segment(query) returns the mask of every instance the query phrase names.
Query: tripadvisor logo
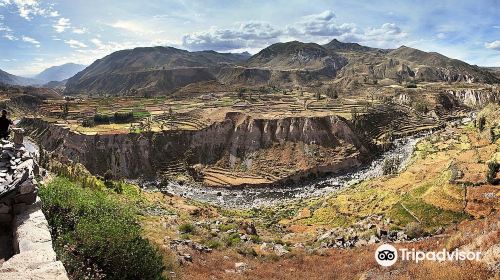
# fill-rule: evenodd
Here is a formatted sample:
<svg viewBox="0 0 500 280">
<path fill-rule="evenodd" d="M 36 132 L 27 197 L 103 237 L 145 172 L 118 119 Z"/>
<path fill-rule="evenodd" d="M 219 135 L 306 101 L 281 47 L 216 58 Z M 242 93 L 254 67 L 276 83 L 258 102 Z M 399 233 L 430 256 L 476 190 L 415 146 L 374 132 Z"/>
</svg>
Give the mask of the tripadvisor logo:
<svg viewBox="0 0 500 280">
<path fill-rule="evenodd" d="M 463 251 L 456 249 L 453 251 L 448 251 L 444 249 L 436 252 L 432 251 L 427 252 L 404 248 L 397 249 L 393 246 L 389 244 L 381 244 L 375 252 L 375 258 L 378 264 L 386 267 L 394 265 L 397 262 L 398 258 L 403 261 L 413 261 L 417 263 L 425 260 L 442 262 L 443 261 L 462 261 L 466 260 L 471 261 L 475 260 L 476 261 L 480 260 L 481 252 Z"/>
<path fill-rule="evenodd" d="M 388 244 L 384 244 L 380 246 L 379 246 L 375 252 L 375 258 L 378 264 L 386 267 L 391 266 L 396 263 L 398 257 L 398 253 L 396 248 L 393 246 Z"/>
</svg>

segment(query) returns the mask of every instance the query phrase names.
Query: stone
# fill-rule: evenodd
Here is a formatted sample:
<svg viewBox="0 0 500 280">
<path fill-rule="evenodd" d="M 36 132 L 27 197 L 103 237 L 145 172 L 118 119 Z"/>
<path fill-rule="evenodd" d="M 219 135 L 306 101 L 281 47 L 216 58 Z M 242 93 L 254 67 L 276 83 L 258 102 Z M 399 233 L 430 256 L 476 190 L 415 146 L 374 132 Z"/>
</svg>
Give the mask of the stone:
<svg viewBox="0 0 500 280">
<path fill-rule="evenodd" d="M 285 255 L 289 253 L 290 253 L 284 246 L 280 244 L 276 244 L 273 249 L 276 254 L 276 255 L 281 256 Z"/>
<path fill-rule="evenodd" d="M 34 192 L 36 188 L 35 183 L 34 185 L 32 181 L 31 183 L 31 180 L 26 180 L 26 181 L 22 183 L 19 187 L 20 194 L 26 194 Z"/>
<path fill-rule="evenodd" d="M 0 214 L 6 214 L 10 213 L 11 207 L 4 203 L 0 203 Z"/>
<path fill-rule="evenodd" d="M 380 242 L 380 239 L 374 235 L 372 235 L 369 240 L 368 243 L 369 244 L 374 244 Z"/>
<path fill-rule="evenodd" d="M 28 204 L 32 204 L 36 201 L 37 195 L 37 193 L 36 192 L 32 192 L 30 193 L 22 194 L 18 195 L 14 198 L 14 202 L 17 204 L 22 203 Z"/>
<path fill-rule="evenodd" d="M 365 239 L 361 239 L 359 240 L 355 243 L 355 247 L 360 247 L 368 245 L 368 241 L 364 240 Z"/>
<path fill-rule="evenodd" d="M 235 270 L 239 272 L 240 272 L 244 271 L 248 269 L 248 264 L 247 264 L 243 262 L 239 262 L 235 263 Z"/>
</svg>

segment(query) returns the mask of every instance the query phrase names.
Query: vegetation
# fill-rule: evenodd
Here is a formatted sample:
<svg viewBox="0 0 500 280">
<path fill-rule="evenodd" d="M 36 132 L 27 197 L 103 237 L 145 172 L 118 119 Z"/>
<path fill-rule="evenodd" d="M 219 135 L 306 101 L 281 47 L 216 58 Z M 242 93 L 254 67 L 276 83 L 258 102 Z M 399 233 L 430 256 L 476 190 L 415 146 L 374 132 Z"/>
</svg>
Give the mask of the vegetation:
<svg viewBox="0 0 500 280">
<path fill-rule="evenodd" d="M 141 230 L 136 217 L 135 209 L 123 204 L 114 194 L 106 191 L 84 188 L 62 177 L 58 177 L 40 189 L 40 196 L 44 202 L 43 210 L 47 217 L 52 231 L 56 251 L 72 279 L 165 279 L 162 275 L 164 268 L 162 256 L 148 241 L 141 237 Z"/>
</svg>

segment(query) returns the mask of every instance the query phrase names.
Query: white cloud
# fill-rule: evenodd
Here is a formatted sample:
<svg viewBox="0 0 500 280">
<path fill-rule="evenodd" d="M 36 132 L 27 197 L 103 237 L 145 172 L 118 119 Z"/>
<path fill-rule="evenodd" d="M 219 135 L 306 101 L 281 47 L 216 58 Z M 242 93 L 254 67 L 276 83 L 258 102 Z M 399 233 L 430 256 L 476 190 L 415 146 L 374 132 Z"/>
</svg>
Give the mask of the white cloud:
<svg viewBox="0 0 500 280">
<path fill-rule="evenodd" d="M 82 42 L 72 39 L 68 40 L 63 41 L 70 46 L 72 48 L 85 48 L 88 46 Z"/>
<path fill-rule="evenodd" d="M 283 30 L 278 29 L 268 23 L 262 22 L 248 22 L 240 24 L 238 28 L 232 29 L 217 29 L 213 26 L 210 30 L 203 32 L 196 32 L 183 36 L 183 45 L 193 50 L 206 50 L 211 49 L 224 50 L 228 50 L 259 46 L 263 46 L 271 43 L 276 42 L 277 38 L 283 34 Z"/>
<path fill-rule="evenodd" d="M 59 18 L 57 22 L 53 25 L 54 30 L 58 33 L 62 33 L 63 32 L 67 29 L 70 28 L 70 20 L 66 18 Z"/>
<path fill-rule="evenodd" d="M 261 48 L 273 43 L 286 40 L 295 40 L 319 42 L 325 42 L 337 37 L 340 41 L 357 42 L 380 47 L 393 47 L 398 44 L 407 37 L 407 33 L 394 23 L 385 23 L 379 27 L 360 28 L 352 23 L 337 23 L 335 14 L 332 10 L 328 10 L 321 13 L 304 16 L 294 23 L 282 28 L 275 27 L 268 23 L 262 22 L 253 22 L 241 23 L 237 27 L 225 29 L 220 29 L 213 27 L 206 31 L 195 32 L 184 35 L 182 39 L 182 45 L 191 50 L 204 50 L 211 49 L 223 51 L 244 49 L 248 50 Z"/>
<path fill-rule="evenodd" d="M 0 23 L 0 32 L 4 38 L 5 38 L 11 41 L 18 40 L 18 39 L 13 33 L 12 29 L 7 26 L 1 22 Z"/>
<path fill-rule="evenodd" d="M 40 42 L 33 38 L 26 36 L 22 36 L 22 41 L 35 45 L 37 48 L 40 47 Z"/>
<path fill-rule="evenodd" d="M 60 14 L 55 10 L 51 4 L 45 5 L 39 0 L 0 0 L 0 6 L 5 6 L 12 5 L 16 7 L 18 11 L 19 16 L 29 21 L 35 16 L 54 17 Z"/>
<path fill-rule="evenodd" d="M 98 49 L 104 49 L 105 47 L 105 46 L 100 39 L 96 38 L 94 38 L 90 40 Z"/>
<path fill-rule="evenodd" d="M 485 47 L 489 49 L 496 50 L 500 51 L 500 40 L 497 40 L 495 41 L 489 43 L 487 41 L 485 44 Z"/>
<path fill-rule="evenodd" d="M 73 28 L 72 31 L 73 33 L 78 34 L 84 34 L 88 32 L 88 30 L 84 27 L 80 28 Z"/>
<path fill-rule="evenodd" d="M 339 24 L 335 22 L 335 15 L 333 11 L 328 10 L 318 14 L 308 15 L 303 17 L 300 21 L 293 26 L 289 28 L 289 32 L 293 35 L 301 35 L 324 36 L 338 36 L 357 31 L 356 30 L 356 26 L 353 24 L 345 23 Z"/>
<path fill-rule="evenodd" d="M 111 26 L 118 29 L 122 29 L 133 33 L 142 34 L 146 33 L 147 34 L 154 33 L 151 29 L 151 28 L 145 26 L 141 23 L 133 21 L 125 20 L 119 20 L 110 24 L 110 27 Z"/>
</svg>

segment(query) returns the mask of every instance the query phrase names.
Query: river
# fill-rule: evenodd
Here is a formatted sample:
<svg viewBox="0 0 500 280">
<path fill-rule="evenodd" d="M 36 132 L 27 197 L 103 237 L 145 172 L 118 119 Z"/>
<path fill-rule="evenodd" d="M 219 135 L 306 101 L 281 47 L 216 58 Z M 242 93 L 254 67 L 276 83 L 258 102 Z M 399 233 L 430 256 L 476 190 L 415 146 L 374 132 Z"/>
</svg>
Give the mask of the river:
<svg viewBox="0 0 500 280">
<path fill-rule="evenodd" d="M 353 185 L 364 180 L 375 178 L 384 175 L 382 171 L 384 160 L 395 157 L 399 157 L 400 161 L 398 168 L 400 170 L 404 169 L 411 159 L 416 143 L 428 134 L 422 134 L 420 135 L 396 140 L 393 148 L 384 153 L 367 165 L 347 173 L 340 175 L 335 175 L 306 183 L 291 185 L 287 186 L 263 187 L 228 188 L 202 187 L 198 185 L 182 184 L 175 182 L 169 182 L 163 185 L 158 182 L 143 182 L 139 184 L 146 189 L 153 190 L 159 190 L 165 193 L 174 194 L 187 198 L 229 208 L 246 209 L 277 205 L 307 198 L 311 198 L 324 196 Z"/>
</svg>

